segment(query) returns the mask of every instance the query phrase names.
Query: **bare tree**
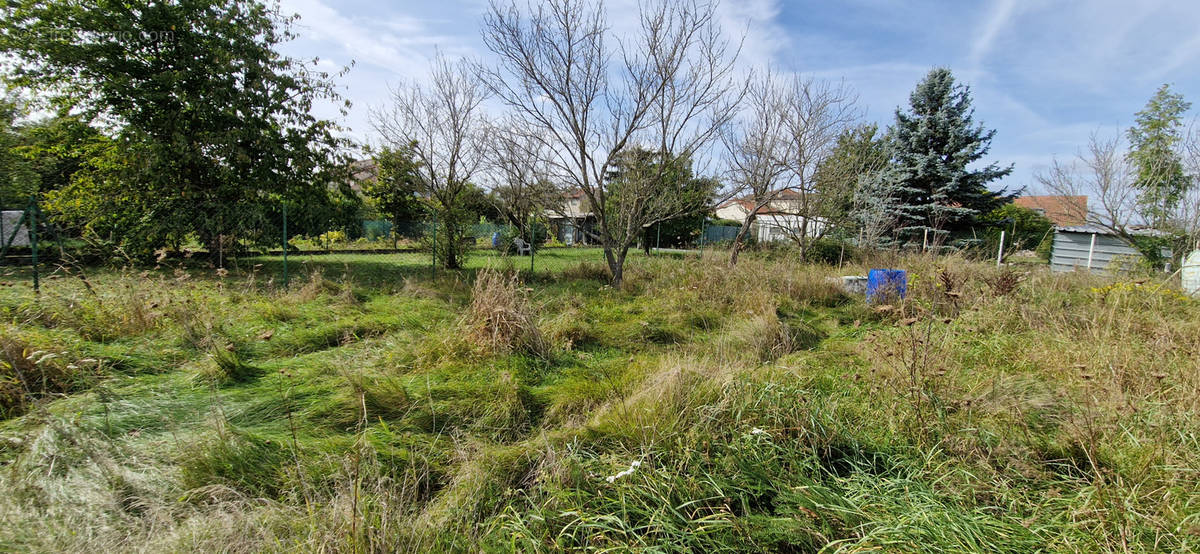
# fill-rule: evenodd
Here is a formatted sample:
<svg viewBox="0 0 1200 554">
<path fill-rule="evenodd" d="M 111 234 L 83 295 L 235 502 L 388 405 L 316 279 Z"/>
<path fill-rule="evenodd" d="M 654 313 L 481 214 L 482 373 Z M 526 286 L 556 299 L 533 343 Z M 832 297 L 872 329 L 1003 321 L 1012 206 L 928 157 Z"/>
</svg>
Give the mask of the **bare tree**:
<svg viewBox="0 0 1200 554">
<path fill-rule="evenodd" d="M 735 265 L 743 245 L 760 212 L 785 190 L 792 186 L 791 175 L 783 160 L 785 156 L 785 127 L 782 114 L 783 104 L 781 88 L 772 72 L 768 70 L 761 77 L 753 80 L 747 90 L 744 104 L 745 114 L 724 130 L 721 136 L 729 166 L 728 176 L 738 194 L 745 195 L 739 200 L 748 212 L 732 244 L 729 264 Z"/>
<path fill-rule="evenodd" d="M 661 157 L 663 172 L 678 158 L 695 159 L 728 119 L 738 95 L 731 74 L 734 53 L 717 25 L 713 5 L 706 2 L 651 0 L 639 5 L 639 27 L 633 36 L 616 36 L 606 22 L 603 4 L 584 0 L 550 0 L 535 6 L 503 5 L 494 0 L 483 24 L 483 41 L 499 59 L 499 67 L 478 66 L 481 78 L 544 143 L 547 165 L 564 186 L 582 191 L 593 211 L 613 284 L 621 284 L 626 253 L 645 227 L 680 215 L 688 203 L 663 188 L 661 174 L 623 182 L 619 195 L 611 190 L 607 177 L 622 151 L 636 147 L 648 148 Z"/>
<path fill-rule="evenodd" d="M 785 100 L 784 120 L 787 131 L 787 153 L 784 159 L 794 184 L 795 200 L 785 205 L 785 211 L 792 213 L 794 225 L 786 226 L 786 233 L 798 243 L 803 253 L 815 238 L 822 236 L 828 227 L 824 202 L 820 197 L 825 192 L 818 190 L 816 176 L 821 165 L 832 153 L 840 135 L 861 118 L 862 113 L 856 106 L 856 95 L 843 83 L 833 83 L 796 76 L 790 84 Z"/>
<path fill-rule="evenodd" d="M 423 173 L 421 197 L 438 216 L 439 239 L 433 247 L 445 268 L 459 268 L 466 252 L 461 243 L 471 222 L 461 208 L 461 200 L 471 186 L 471 179 L 484 165 L 487 122 L 481 106 L 489 92 L 466 61 L 451 62 L 439 53 L 432 62 L 429 84 L 407 83 L 392 89 L 392 105 L 374 109 L 371 114 L 373 126 L 385 142 L 396 148 L 410 147 Z"/>
<path fill-rule="evenodd" d="M 1200 134 L 1190 132 L 1180 146 L 1180 157 L 1191 183 L 1182 192 L 1179 200 L 1164 213 L 1162 205 L 1143 202 L 1144 189 L 1137 185 L 1139 173 L 1126 156 L 1120 138 L 1103 139 L 1092 133 L 1086 152 L 1078 153 L 1075 160 L 1069 163 L 1053 160 L 1048 170 L 1035 176 L 1042 187 L 1053 194 L 1088 197 L 1087 209 L 1082 209 L 1070 204 L 1071 213 L 1065 214 L 1084 221 L 1089 225 L 1108 231 L 1141 251 L 1148 258 L 1157 258 L 1161 243 L 1139 241 L 1140 229 L 1154 222 L 1159 237 L 1172 240 L 1171 249 L 1178 254 L 1198 245 L 1200 240 L 1200 191 L 1194 184 L 1200 172 Z M 1142 167 L 1142 176 L 1157 173 L 1157 168 Z"/>
<path fill-rule="evenodd" d="M 509 120 L 493 128 L 487 151 L 490 183 L 496 207 L 523 236 L 531 237 L 530 222 L 550 210 L 554 210 L 559 202 L 559 188 L 554 184 L 544 161 L 546 157 L 544 142 L 531 131 L 526 129 L 519 120 Z"/>
<path fill-rule="evenodd" d="M 899 186 L 898 181 L 890 172 L 894 170 L 885 165 L 867 170 L 858 176 L 854 192 L 852 213 L 859 230 L 858 246 L 882 247 L 884 236 L 891 233 L 893 242 L 899 225 L 898 216 L 900 203 L 897 196 Z"/>
<path fill-rule="evenodd" d="M 734 242 L 729 263 L 735 264 L 742 243 L 749 229 L 763 210 L 768 211 L 771 225 L 796 242 L 804 252 L 812 240 L 824 234 L 825 204 L 821 201 L 816 178 L 818 169 L 833 151 L 839 136 L 861 117 L 861 113 L 855 106 L 855 97 L 846 86 L 796 75 L 782 81 L 768 72 L 751 86 L 747 95 L 747 116 L 724 139 L 734 182 L 748 193 L 746 199 L 749 212 Z"/>
<path fill-rule="evenodd" d="M 1182 157 L 1186 173 L 1191 180 L 1191 185 L 1185 193 L 1179 204 L 1177 218 L 1180 227 L 1188 238 L 1188 247 L 1200 249 L 1200 129 L 1194 121 L 1183 142 Z"/>
<path fill-rule="evenodd" d="M 1087 151 L 1078 153 L 1073 161 L 1064 163 L 1055 158 L 1046 171 L 1038 173 L 1035 178 L 1047 191 L 1057 195 L 1090 197 L 1086 209 L 1068 203 L 1064 215 L 1110 231 L 1116 234 L 1125 235 L 1131 226 L 1145 222 L 1138 212 L 1138 189 L 1134 186 L 1135 172 L 1126 160 L 1119 138 L 1105 139 L 1093 133 L 1089 140 Z"/>
</svg>

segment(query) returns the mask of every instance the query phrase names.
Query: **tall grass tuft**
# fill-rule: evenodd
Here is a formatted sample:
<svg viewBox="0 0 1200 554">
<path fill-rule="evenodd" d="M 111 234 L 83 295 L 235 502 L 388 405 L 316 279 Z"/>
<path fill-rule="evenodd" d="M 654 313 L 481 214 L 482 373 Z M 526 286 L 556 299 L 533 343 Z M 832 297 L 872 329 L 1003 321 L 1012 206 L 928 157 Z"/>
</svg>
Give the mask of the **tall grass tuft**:
<svg viewBox="0 0 1200 554">
<path fill-rule="evenodd" d="M 537 320 L 526 289 L 520 285 L 516 273 L 503 273 L 485 268 L 477 274 L 467 315 L 464 321 L 471 339 L 479 346 L 493 352 L 504 353 L 515 352 L 544 357 L 548 352 L 548 344 L 537 324 Z"/>
<path fill-rule="evenodd" d="M 99 376 L 100 362 L 94 359 L 70 360 L 66 352 L 39 349 L 32 347 L 20 338 L 20 331 L 8 325 L 0 327 L 0 421 L 24 413 L 37 402 L 50 396 L 83 390 L 93 384 Z"/>
</svg>

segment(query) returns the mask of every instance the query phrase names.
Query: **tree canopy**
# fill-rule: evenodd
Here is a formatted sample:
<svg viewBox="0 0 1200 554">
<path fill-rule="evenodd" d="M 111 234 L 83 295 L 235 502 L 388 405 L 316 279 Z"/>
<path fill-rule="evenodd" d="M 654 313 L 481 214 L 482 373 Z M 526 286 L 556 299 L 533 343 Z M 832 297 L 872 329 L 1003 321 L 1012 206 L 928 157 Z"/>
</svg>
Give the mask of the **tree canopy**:
<svg viewBox="0 0 1200 554">
<path fill-rule="evenodd" d="M 860 182 L 867 176 L 883 169 L 889 162 L 888 137 L 879 131 L 878 124 L 864 123 L 844 130 L 838 136 L 830 155 L 819 164 L 815 174 L 816 188 L 818 195 L 819 211 L 828 224 L 844 228 L 854 226 L 853 218 L 856 210 L 855 197 L 860 188 Z"/>
<path fill-rule="evenodd" d="M 301 200 L 314 218 L 336 200 L 346 160 L 341 151 L 348 143 L 337 136 L 338 126 L 311 114 L 314 103 L 322 99 L 342 102 L 329 73 L 313 71 L 311 63 L 281 55 L 277 46 L 291 39 L 295 18 L 281 15 L 278 7 L 251 0 L 205 0 L 182 2 L 120 2 L 104 0 L 91 4 L 21 0 L 7 4 L 0 30 L 0 47 L 19 60 L 9 82 L 36 90 L 47 106 L 79 113 L 103 123 L 115 140 L 89 163 L 84 175 L 51 194 L 51 209 L 78 222 L 93 235 L 142 253 L 195 240 L 211 248 L 220 236 L 254 239 L 263 222 L 277 217 L 281 200 Z"/>
<path fill-rule="evenodd" d="M 934 68 L 917 86 L 910 97 L 910 107 L 906 112 L 897 109 L 892 134 L 892 160 L 890 173 L 893 181 L 899 230 L 903 233 L 915 234 L 927 229 L 939 234 L 967 227 L 979 216 L 1011 200 L 1015 195 L 990 190 L 987 184 L 1012 172 L 1012 166 L 1002 167 L 994 163 L 973 170 L 970 166 L 986 157 L 995 132 L 975 123 L 969 88 L 956 83 L 950 69 Z"/>
<path fill-rule="evenodd" d="M 635 203 L 644 201 L 647 194 L 667 199 L 679 207 L 675 216 L 650 224 L 643 224 L 642 240 L 646 248 L 657 242 L 667 246 L 677 246 L 691 242 L 698 237 L 721 183 L 714 179 L 698 177 L 694 174 L 692 161 L 684 156 L 663 155 L 645 148 L 630 148 L 616 156 L 613 166 L 606 179 L 610 196 L 606 217 L 617 220 L 624 214 L 641 210 Z M 637 219 L 642 216 L 636 215 L 631 219 Z"/>
<path fill-rule="evenodd" d="M 1151 223 L 1161 228 L 1193 183 L 1186 174 L 1178 148 L 1183 139 L 1183 116 L 1190 108 L 1190 102 L 1185 101 L 1182 95 L 1171 91 L 1169 85 L 1163 84 L 1143 109 L 1136 114 L 1135 124 L 1127 132 L 1130 148 L 1127 157 L 1136 172 L 1134 186 L 1139 192 L 1138 200 Z"/>
<path fill-rule="evenodd" d="M 421 220 L 427 215 L 426 206 L 422 204 L 419 194 L 424 188 L 419 166 L 409 145 L 400 145 L 396 147 L 383 147 L 374 157 L 376 168 L 376 176 L 364 184 L 364 193 L 371 199 L 378 210 L 395 223 Z"/>
</svg>

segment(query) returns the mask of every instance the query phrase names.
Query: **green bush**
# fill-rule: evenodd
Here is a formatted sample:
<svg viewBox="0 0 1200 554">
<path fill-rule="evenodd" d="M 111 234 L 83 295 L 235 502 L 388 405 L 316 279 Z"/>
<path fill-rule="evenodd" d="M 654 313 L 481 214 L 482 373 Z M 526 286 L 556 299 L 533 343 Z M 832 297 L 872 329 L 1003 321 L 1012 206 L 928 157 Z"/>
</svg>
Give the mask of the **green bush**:
<svg viewBox="0 0 1200 554">
<path fill-rule="evenodd" d="M 834 265 L 838 264 L 840 260 L 848 260 L 853 258 L 854 253 L 852 245 L 830 238 L 819 238 L 812 242 L 808 247 L 804 254 L 805 261 L 830 265 Z"/>
</svg>

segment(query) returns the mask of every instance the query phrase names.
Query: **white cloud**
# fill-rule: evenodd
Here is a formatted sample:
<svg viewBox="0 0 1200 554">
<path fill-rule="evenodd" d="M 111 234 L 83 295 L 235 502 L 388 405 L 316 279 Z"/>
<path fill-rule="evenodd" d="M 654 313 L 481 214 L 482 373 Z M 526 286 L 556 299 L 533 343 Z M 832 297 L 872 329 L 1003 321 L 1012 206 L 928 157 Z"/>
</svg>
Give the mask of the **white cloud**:
<svg viewBox="0 0 1200 554">
<path fill-rule="evenodd" d="M 767 65 L 846 83 L 856 89 L 869 118 L 887 124 L 895 107 L 906 105 L 910 91 L 932 66 L 945 65 L 954 70 L 957 79 L 972 86 L 978 120 L 998 130 L 991 159 L 1018 164 L 1007 184 L 1030 184 L 1033 171 L 1055 155 L 1071 156 L 1097 128 L 1117 133 L 1161 83 L 1167 82 L 1200 106 L 1200 75 L 1193 70 L 1200 59 L 1200 37 L 1194 31 L 1200 19 L 1200 2 L 1161 0 L 1095 0 L 1067 3 L 1044 0 L 993 0 L 988 3 L 944 3 L 931 0 L 853 0 L 845 2 L 762 0 L 723 0 L 719 5 L 718 18 L 729 37 L 744 37 L 738 71 Z M 284 0 L 284 11 L 301 13 L 300 39 L 286 49 L 290 55 L 322 58 L 322 69 L 355 59 L 358 64 L 343 81 L 356 105 L 348 121 L 361 139 L 371 136 L 365 108 L 388 100 L 386 84 L 426 75 L 429 57 L 438 49 L 450 56 L 488 56 L 479 37 L 480 22 L 487 0 L 467 0 L 350 6 L 331 0 Z M 637 28 L 637 0 L 610 0 L 605 4 L 611 29 L 617 34 L 628 34 Z"/>
<path fill-rule="evenodd" d="M 1016 0 L 995 0 L 980 32 L 972 47 L 969 57 L 972 65 L 979 65 L 990 50 L 997 36 L 1009 23 L 1013 17 L 1017 6 Z"/>
</svg>

